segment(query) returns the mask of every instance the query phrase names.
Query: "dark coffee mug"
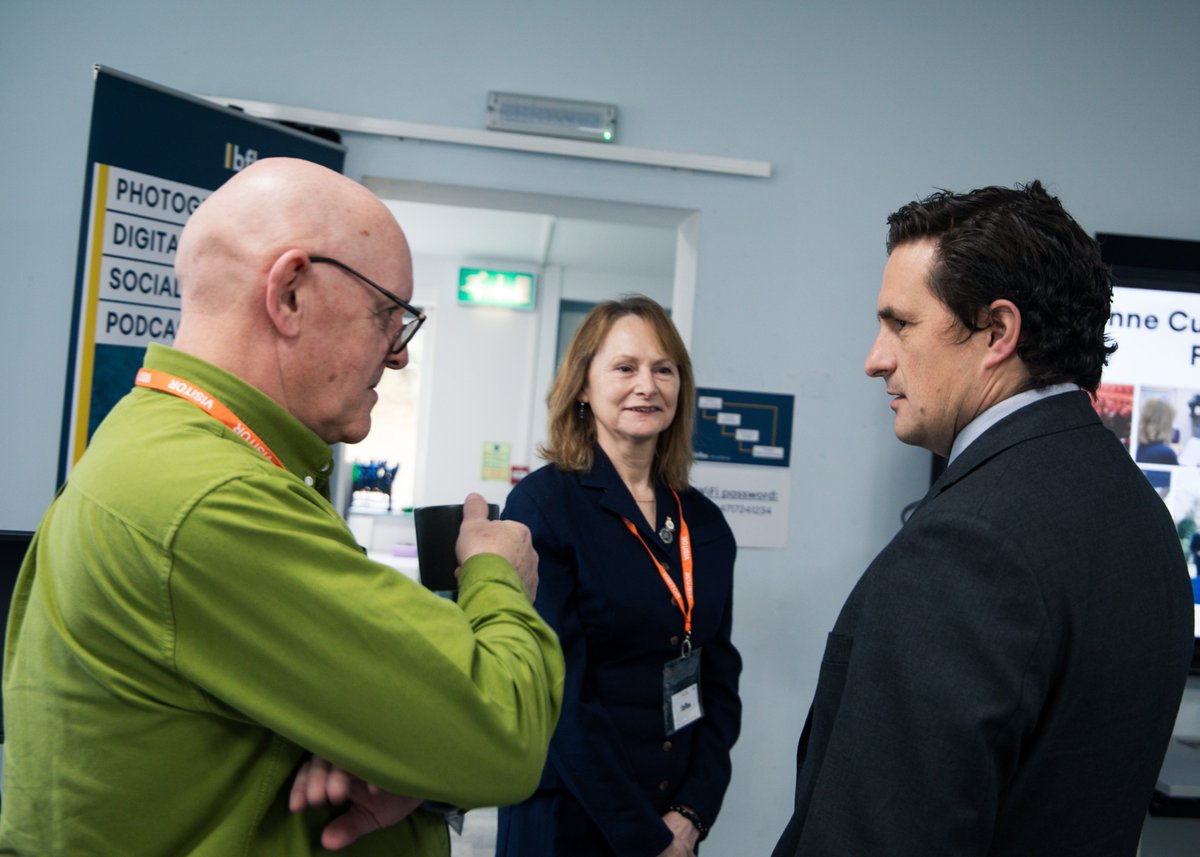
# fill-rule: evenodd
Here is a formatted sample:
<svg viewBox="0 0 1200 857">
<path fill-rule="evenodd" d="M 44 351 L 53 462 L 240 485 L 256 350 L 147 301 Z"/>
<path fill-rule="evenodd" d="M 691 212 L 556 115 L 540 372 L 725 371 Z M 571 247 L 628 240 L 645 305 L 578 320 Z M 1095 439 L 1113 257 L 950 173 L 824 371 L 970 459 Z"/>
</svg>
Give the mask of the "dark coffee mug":
<svg viewBox="0 0 1200 857">
<path fill-rule="evenodd" d="M 463 518 L 463 504 L 450 504 L 418 507 L 413 510 L 420 582 L 434 592 L 451 592 L 459 589 L 455 571 L 459 566 L 455 548 Z M 496 520 L 499 516 L 499 505 L 489 504 L 488 520 Z"/>
</svg>

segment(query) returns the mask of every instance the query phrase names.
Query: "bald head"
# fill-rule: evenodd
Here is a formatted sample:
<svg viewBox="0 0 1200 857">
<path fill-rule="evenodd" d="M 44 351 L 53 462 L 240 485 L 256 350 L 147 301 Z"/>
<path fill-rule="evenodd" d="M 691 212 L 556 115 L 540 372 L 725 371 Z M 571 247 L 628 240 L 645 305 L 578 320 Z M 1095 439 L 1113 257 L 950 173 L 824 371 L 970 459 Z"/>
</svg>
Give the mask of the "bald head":
<svg viewBox="0 0 1200 857">
<path fill-rule="evenodd" d="M 252 288 L 276 257 L 289 248 L 305 249 L 306 253 L 358 259 L 369 249 L 378 253 L 378 245 L 386 245 L 407 261 L 408 247 L 390 212 L 373 193 L 345 176 L 309 161 L 286 158 L 260 159 L 231 178 L 205 201 L 189 219 L 181 235 L 176 260 L 184 312 L 193 308 L 208 313 L 253 299 Z"/>
<path fill-rule="evenodd" d="M 384 368 L 401 368 L 408 358 L 387 355 L 387 336 L 396 305 L 339 269 L 311 263 L 314 256 L 336 258 L 407 301 L 412 295 L 411 255 L 403 232 L 386 206 L 370 190 L 340 174 L 311 162 L 283 157 L 258 160 L 228 180 L 192 214 L 181 233 L 175 264 L 181 296 L 181 316 L 175 347 L 211 362 L 251 383 L 280 402 L 324 438 L 338 432 L 319 424 L 313 415 L 347 375 L 333 371 L 350 335 L 367 344 L 355 373 L 368 379 L 361 389 L 372 391 Z M 341 326 L 350 332 L 338 339 L 333 333 Z"/>
</svg>

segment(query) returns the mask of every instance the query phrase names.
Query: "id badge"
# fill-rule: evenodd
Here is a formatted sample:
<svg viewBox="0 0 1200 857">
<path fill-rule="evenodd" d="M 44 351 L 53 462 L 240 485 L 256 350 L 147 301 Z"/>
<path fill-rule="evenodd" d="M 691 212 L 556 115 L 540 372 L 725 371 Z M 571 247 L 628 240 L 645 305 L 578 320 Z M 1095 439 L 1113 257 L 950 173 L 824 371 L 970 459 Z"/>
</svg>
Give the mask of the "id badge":
<svg viewBox="0 0 1200 857">
<path fill-rule="evenodd" d="M 693 649 L 689 654 L 665 663 L 663 672 L 664 716 L 665 734 L 669 736 L 681 730 L 702 717 L 703 713 L 700 689 L 701 672 L 700 655 L 701 649 Z"/>
</svg>

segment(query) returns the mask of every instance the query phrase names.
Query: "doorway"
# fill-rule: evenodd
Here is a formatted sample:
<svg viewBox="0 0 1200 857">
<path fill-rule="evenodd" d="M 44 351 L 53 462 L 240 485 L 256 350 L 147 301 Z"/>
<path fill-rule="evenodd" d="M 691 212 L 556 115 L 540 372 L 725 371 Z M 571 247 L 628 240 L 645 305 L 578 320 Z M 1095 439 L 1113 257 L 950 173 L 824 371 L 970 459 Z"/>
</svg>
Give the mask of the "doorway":
<svg viewBox="0 0 1200 857">
<path fill-rule="evenodd" d="M 391 392 L 383 390 L 370 435 L 362 444 L 342 447 L 338 463 L 397 458 L 392 508 L 398 511 L 416 504 L 458 502 L 472 489 L 502 506 L 511 482 L 480 470 L 480 450 L 485 442 L 505 446 L 504 458 L 516 471 L 541 465 L 535 450 L 545 436 L 546 398 L 563 344 L 589 305 L 630 292 L 644 293 L 668 307 L 685 343 L 690 343 L 700 213 L 677 208 L 367 177 L 362 182 L 384 200 L 406 232 L 414 257 L 414 302 L 430 311 L 430 321 L 420 333 L 420 352 L 394 381 L 403 402 L 390 402 Z M 464 310 L 455 305 L 457 266 L 478 263 L 532 270 L 537 277 L 535 310 L 529 312 Z M 341 511 L 349 508 L 351 466 L 342 466 L 334 487 L 334 500 Z M 399 414 L 404 424 L 392 422 L 392 414 Z"/>
</svg>

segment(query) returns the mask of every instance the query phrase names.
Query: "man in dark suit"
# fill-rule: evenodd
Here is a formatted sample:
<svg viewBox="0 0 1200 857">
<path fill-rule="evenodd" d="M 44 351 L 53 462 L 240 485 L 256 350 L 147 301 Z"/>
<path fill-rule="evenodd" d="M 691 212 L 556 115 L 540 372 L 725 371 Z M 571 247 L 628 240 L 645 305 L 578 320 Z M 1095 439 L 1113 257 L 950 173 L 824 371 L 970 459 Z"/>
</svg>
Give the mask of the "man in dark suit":
<svg viewBox="0 0 1200 857">
<path fill-rule="evenodd" d="M 965 194 L 939 193 L 904 207 L 889 218 L 888 258 L 878 303 L 879 333 L 865 363 L 866 374 L 886 381 L 898 438 L 949 458 L 948 466 L 904 526 L 858 581 L 829 636 L 815 698 L 800 742 L 795 812 L 774 852 L 775 857 L 965 857 L 1132 857 L 1180 701 L 1193 645 L 1191 594 L 1180 543 L 1163 502 L 1089 404 L 1112 346 L 1104 339 L 1112 286 L 1095 244 L 1038 181 L 1016 189 L 991 187 Z"/>
</svg>

